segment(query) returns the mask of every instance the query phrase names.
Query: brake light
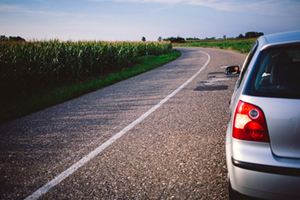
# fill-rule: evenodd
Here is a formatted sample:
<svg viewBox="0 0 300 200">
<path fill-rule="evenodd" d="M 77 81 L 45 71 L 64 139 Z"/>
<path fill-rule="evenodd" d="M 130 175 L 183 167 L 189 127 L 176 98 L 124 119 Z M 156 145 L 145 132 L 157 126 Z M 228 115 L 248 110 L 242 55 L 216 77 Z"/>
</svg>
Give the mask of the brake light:
<svg viewBox="0 0 300 200">
<path fill-rule="evenodd" d="M 233 137 L 237 139 L 252 141 L 263 142 L 269 142 L 268 132 L 266 123 L 264 115 L 260 108 L 242 101 L 239 101 L 238 106 L 237 106 L 234 118 L 233 131 Z"/>
</svg>

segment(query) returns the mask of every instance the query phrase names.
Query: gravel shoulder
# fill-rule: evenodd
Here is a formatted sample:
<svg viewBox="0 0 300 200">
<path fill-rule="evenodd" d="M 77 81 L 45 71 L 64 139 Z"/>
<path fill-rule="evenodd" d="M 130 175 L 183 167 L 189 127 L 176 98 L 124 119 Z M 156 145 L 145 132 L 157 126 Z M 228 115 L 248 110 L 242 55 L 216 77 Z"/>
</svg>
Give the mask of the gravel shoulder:
<svg viewBox="0 0 300 200">
<path fill-rule="evenodd" d="M 225 132 L 229 117 L 228 104 L 237 76 L 226 76 L 220 66 L 236 64 L 242 65 L 245 56 L 234 52 L 211 49 L 193 48 L 176 48 L 183 52 L 179 59 L 157 69 L 121 82 L 103 89 L 0 126 L 0 161 L 0 199 L 23 199 L 38 189 L 117 133 L 133 121 L 142 115 L 176 89 L 197 72 L 207 60 L 207 56 L 199 51 L 204 51 L 212 57 L 208 66 L 186 87 L 144 120 L 97 156 L 44 195 L 40 199 L 228 199 L 227 184 L 227 173 L 225 155 Z"/>
</svg>

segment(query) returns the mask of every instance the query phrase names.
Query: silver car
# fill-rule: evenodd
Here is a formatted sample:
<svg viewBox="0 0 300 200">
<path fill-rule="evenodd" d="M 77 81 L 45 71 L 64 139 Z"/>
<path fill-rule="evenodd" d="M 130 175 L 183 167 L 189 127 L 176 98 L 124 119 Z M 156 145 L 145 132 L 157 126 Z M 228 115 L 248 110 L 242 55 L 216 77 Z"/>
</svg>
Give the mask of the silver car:
<svg viewBox="0 0 300 200">
<path fill-rule="evenodd" d="M 230 199 L 245 199 L 249 198 L 270 199 L 300 199 L 300 31 L 268 35 L 259 37 L 253 46 L 240 70 L 235 66 L 231 66 L 226 69 L 226 74 L 234 74 L 238 73 L 239 77 L 235 87 L 234 92 L 230 101 L 230 119 L 227 130 L 226 141 L 226 157 L 229 176 L 229 193 Z"/>
</svg>

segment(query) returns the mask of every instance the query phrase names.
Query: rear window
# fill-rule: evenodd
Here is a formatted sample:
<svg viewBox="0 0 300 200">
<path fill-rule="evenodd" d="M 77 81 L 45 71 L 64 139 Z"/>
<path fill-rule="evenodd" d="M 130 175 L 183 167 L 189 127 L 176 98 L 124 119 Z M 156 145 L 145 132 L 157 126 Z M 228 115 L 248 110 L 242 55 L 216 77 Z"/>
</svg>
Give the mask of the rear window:
<svg viewBox="0 0 300 200">
<path fill-rule="evenodd" d="M 251 76 L 250 81 L 251 79 L 250 87 L 248 87 L 248 92 L 252 95 L 271 97 L 294 98 L 300 98 L 300 45 L 287 46 L 278 48 L 269 48 L 263 51 L 258 62 L 254 72 Z"/>
</svg>

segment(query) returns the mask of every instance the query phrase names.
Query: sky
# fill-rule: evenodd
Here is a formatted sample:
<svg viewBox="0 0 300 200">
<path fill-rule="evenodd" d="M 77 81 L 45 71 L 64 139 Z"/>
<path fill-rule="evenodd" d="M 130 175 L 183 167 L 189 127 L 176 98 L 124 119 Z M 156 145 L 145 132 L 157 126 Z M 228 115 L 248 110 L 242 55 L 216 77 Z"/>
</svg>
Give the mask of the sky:
<svg viewBox="0 0 300 200">
<path fill-rule="evenodd" d="M 249 31 L 262 32 L 266 35 L 273 33 L 300 30 L 300 0 L 0 0 L 0 35 L 13 36 L 19 36 L 27 40 L 43 40 L 58 39 L 64 41 L 68 40 L 75 41 L 81 40 L 88 41 L 92 40 L 111 41 L 139 41 L 144 37 L 149 41 L 157 41 L 159 37 L 165 38 L 178 36 L 185 38 L 195 37 L 200 39 L 213 37 L 217 38 L 230 37 L 236 37 Z"/>
</svg>

